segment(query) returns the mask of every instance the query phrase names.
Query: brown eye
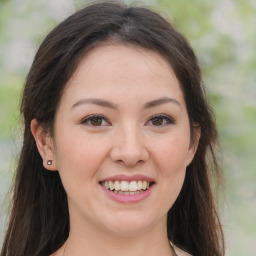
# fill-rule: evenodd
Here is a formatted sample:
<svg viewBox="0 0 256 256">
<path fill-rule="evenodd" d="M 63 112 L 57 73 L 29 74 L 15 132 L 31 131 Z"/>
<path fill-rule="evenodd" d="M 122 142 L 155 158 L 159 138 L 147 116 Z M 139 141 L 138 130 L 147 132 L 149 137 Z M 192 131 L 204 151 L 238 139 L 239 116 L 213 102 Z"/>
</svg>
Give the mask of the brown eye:
<svg viewBox="0 0 256 256">
<path fill-rule="evenodd" d="M 163 119 L 162 117 L 156 117 L 151 120 L 151 121 L 153 125 L 158 126 L 162 125 L 164 120 Z"/>
<path fill-rule="evenodd" d="M 94 127 L 109 126 L 110 124 L 104 116 L 98 115 L 93 115 L 89 116 L 83 120 L 82 119 L 81 124 Z"/>
<path fill-rule="evenodd" d="M 100 117 L 95 117 L 89 120 L 89 121 L 91 125 L 96 126 L 101 126 L 102 124 L 102 118 Z"/>
<path fill-rule="evenodd" d="M 175 122 L 169 117 L 165 115 L 156 115 L 150 119 L 147 123 L 147 125 L 158 126 L 165 126 L 170 124 L 174 124 Z"/>
</svg>

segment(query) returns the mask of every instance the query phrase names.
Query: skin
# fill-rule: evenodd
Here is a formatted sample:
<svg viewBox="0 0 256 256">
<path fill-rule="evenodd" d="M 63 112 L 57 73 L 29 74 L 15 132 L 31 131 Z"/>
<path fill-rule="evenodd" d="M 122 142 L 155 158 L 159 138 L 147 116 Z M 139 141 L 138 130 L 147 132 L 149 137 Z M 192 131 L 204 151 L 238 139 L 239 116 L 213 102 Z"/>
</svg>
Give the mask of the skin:
<svg viewBox="0 0 256 256">
<path fill-rule="evenodd" d="M 32 121 L 31 128 L 45 167 L 51 171 L 59 171 L 64 187 L 67 192 L 70 216 L 70 235 L 65 245 L 52 255 L 69 255 L 80 256 L 85 252 L 89 255 L 107 255 L 111 256 L 124 255 L 150 256 L 158 255 L 160 251 L 163 256 L 172 255 L 166 233 L 167 213 L 175 201 L 182 187 L 187 167 L 193 159 L 201 132 L 196 130 L 196 137 L 192 146 L 191 142 L 189 120 L 183 95 L 178 81 L 172 69 L 165 59 L 156 53 L 139 47 L 116 44 L 105 44 L 92 50 L 82 60 L 66 87 L 56 114 L 53 138 L 37 124 L 36 120 Z M 102 179 L 119 174 L 130 175 L 141 174 L 154 179 L 154 186 L 148 197 L 136 203 L 121 203 L 109 198 L 99 184 Z M 93 101 L 87 99 L 99 99 L 109 102 L 112 107 Z M 152 104 L 147 103 L 164 98 L 172 99 Z M 91 114 L 104 116 L 89 120 Z M 54 161 L 50 167 L 46 163 L 50 159 Z M 158 118 L 153 117 L 158 114 Z"/>
</svg>

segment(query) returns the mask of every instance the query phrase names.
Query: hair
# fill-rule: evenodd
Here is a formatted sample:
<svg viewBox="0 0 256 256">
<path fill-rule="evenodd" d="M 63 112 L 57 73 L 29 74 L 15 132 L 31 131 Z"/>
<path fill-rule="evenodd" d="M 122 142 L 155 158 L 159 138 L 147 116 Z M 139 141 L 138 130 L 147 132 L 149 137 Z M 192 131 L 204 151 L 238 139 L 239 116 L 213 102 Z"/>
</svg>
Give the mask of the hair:
<svg viewBox="0 0 256 256">
<path fill-rule="evenodd" d="M 29 127 L 33 118 L 47 130 L 53 132 L 55 116 L 65 86 L 76 69 L 82 57 L 93 48 L 105 43 L 115 43 L 131 45 L 154 51 L 167 60 L 174 71 L 182 90 L 186 104 L 190 123 L 191 137 L 193 138 L 196 125 L 200 127 L 201 133 L 198 148 L 193 161 L 187 168 L 184 184 L 176 201 L 169 211 L 167 221 L 167 236 L 175 245 L 195 256 L 224 256 L 224 240 L 212 184 L 213 178 L 217 176 L 217 183 L 221 181 L 221 172 L 216 160 L 214 151 L 217 144 L 217 132 L 213 114 L 206 100 L 202 78 L 197 58 L 187 40 L 178 32 L 163 18 L 158 14 L 146 8 L 140 7 L 128 7 L 122 3 L 105 2 L 92 4 L 78 11 L 62 22 L 49 33 L 42 43 L 37 52 L 26 80 L 21 103 L 21 112 L 24 124 L 24 134 L 22 147 L 18 162 L 14 184 L 12 206 L 9 223 L 2 249 L 1 256 L 30 256 L 49 255 L 62 246 L 69 234 L 69 217 L 67 197 L 58 172 L 47 171 L 42 164 L 42 160 Z"/>
</svg>

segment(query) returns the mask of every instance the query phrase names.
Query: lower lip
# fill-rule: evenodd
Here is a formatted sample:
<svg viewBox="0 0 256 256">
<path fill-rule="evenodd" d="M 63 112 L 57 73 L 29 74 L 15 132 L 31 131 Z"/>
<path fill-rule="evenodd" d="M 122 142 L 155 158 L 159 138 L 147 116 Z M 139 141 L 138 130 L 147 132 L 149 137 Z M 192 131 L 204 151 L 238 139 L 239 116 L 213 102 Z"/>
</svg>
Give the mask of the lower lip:
<svg viewBox="0 0 256 256">
<path fill-rule="evenodd" d="M 123 195 L 112 192 L 114 191 L 109 190 L 106 188 L 100 185 L 103 190 L 107 195 L 107 196 L 116 201 L 122 203 L 136 203 L 141 201 L 148 197 L 152 191 L 154 184 L 152 184 L 148 189 L 141 193 L 133 195 Z"/>
</svg>

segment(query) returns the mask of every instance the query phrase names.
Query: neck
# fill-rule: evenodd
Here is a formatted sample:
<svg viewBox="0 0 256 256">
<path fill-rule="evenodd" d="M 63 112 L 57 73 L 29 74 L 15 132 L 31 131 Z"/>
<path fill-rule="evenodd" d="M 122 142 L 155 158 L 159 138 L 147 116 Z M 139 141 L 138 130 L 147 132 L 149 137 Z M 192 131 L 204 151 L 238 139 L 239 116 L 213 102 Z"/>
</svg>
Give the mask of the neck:
<svg viewBox="0 0 256 256">
<path fill-rule="evenodd" d="M 62 256 L 82 256 L 86 252 L 87 255 L 93 255 L 97 256 L 101 255 L 108 256 L 128 256 L 132 255 L 139 256 L 153 256 L 158 255 L 165 256 L 169 256 L 173 255 L 169 242 L 167 238 L 166 231 L 161 228 L 157 228 L 136 234 L 128 235 L 112 234 L 97 230 L 88 228 L 84 229 L 72 227 L 71 226 L 69 238 L 63 248 Z"/>
</svg>

